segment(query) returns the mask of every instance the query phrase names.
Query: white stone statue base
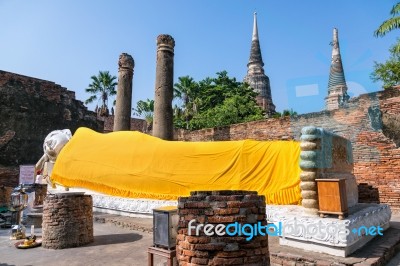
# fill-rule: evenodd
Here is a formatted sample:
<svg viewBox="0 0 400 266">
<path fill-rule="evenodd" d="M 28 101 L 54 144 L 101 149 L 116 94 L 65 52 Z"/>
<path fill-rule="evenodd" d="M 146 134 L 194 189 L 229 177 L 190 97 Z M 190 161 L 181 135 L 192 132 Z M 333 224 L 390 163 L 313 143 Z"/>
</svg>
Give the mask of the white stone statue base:
<svg viewBox="0 0 400 266">
<path fill-rule="evenodd" d="M 81 188 L 70 188 L 68 192 L 63 191 L 63 187 L 57 187 L 58 190 L 53 191 L 53 193 L 63 193 L 84 192 L 91 195 L 93 200 L 93 210 L 97 212 L 101 212 L 120 215 L 124 216 L 141 217 L 145 217 L 152 218 L 153 213 L 153 209 L 158 208 L 164 206 L 177 206 L 177 201 L 163 200 L 142 199 L 132 198 L 127 198 L 111 196 L 103 194 L 89 190 Z"/>
<path fill-rule="evenodd" d="M 153 209 L 155 209 L 164 206 L 177 206 L 177 201 L 159 200 L 144 199 L 126 198 L 118 197 L 96 194 L 92 194 L 93 202 L 93 206 L 96 211 L 122 215 L 127 216 L 140 216 L 153 215 Z"/>
<path fill-rule="evenodd" d="M 362 204 L 360 203 L 349 209 L 350 215 L 341 221 L 333 216 L 324 218 L 314 215 L 306 213 L 304 208 L 300 206 L 293 206 L 287 205 L 283 206 L 273 205 L 267 205 L 266 212 L 269 223 L 273 223 L 282 230 L 279 235 L 281 245 L 289 246 L 311 251 L 324 253 L 337 256 L 345 257 L 358 250 L 377 235 L 385 233 L 383 231 L 389 228 L 389 223 L 391 216 L 391 211 L 388 205 L 382 204 Z"/>
</svg>

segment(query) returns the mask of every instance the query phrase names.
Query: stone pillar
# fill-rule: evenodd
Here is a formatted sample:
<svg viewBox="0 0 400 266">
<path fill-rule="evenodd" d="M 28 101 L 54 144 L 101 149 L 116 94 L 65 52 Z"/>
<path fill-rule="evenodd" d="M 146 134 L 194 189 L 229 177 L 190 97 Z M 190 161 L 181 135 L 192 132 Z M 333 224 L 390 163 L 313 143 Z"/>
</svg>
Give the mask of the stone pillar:
<svg viewBox="0 0 400 266">
<path fill-rule="evenodd" d="M 249 239 L 247 235 L 237 233 L 231 236 L 227 235 L 209 235 L 205 233 L 207 227 L 224 226 L 234 223 L 241 226 L 245 224 L 266 226 L 265 197 L 257 195 L 257 192 L 249 191 L 231 191 L 201 191 L 191 192 L 191 196 L 187 197 L 180 197 L 178 201 L 178 210 L 179 218 L 176 253 L 179 265 L 270 265 L 268 245 L 268 234 L 260 235 L 258 230 L 246 228 L 246 233 L 252 230 L 256 235 Z M 193 227 L 203 223 L 198 235 Z"/>
<path fill-rule="evenodd" d="M 301 140 L 300 146 L 301 150 L 300 157 L 301 158 L 300 167 L 302 171 L 300 174 L 300 178 L 301 182 L 300 184 L 302 199 L 302 205 L 308 213 L 317 214 L 319 207 L 318 200 L 317 185 L 314 179 L 318 178 L 318 150 L 320 150 L 321 140 L 320 131 L 315 127 L 310 126 L 302 128 L 300 140 Z"/>
<path fill-rule="evenodd" d="M 83 195 L 83 193 L 66 192 L 62 193 L 50 194 L 45 198 L 43 210 L 42 237 L 42 245 L 44 248 L 55 249 L 61 249 L 81 246 L 90 243 L 94 241 L 93 232 L 93 215 L 92 210 L 93 206 L 92 197 L 89 195 Z"/>
<path fill-rule="evenodd" d="M 118 85 L 116 101 L 116 106 L 115 111 L 113 132 L 114 131 L 130 130 L 131 117 L 132 107 L 132 85 L 134 62 L 132 56 L 126 53 L 122 53 L 119 58 L 118 64 L 119 68 Z"/>
<path fill-rule="evenodd" d="M 153 126 L 153 136 L 166 140 L 173 140 L 173 111 L 172 107 L 173 93 L 173 70 L 174 52 L 175 40 L 169 35 L 159 35 L 157 38 L 157 56 L 156 77 L 155 92 Z"/>
</svg>

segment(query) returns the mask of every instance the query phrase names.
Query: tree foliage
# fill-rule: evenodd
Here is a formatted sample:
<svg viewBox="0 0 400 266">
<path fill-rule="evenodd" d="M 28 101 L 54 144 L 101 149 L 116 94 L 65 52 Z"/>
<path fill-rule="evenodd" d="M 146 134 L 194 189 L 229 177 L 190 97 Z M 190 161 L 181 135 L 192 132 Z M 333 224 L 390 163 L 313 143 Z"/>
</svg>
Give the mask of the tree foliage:
<svg viewBox="0 0 400 266">
<path fill-rule="evenodd" d="M 141 100 L 137 102 L 137 104 L 136 108 L 132 108 L 134 115 L 136 115 L 140 117 L 143 117 L 147 123 L 148 127 L 148 130 L 150 130 L 152 126 L 153 121 L 154 109 L 154 100 L 146 99 L 146 101 Z"/>
<path fill-rule="evenodd" d="M 379 27 L 374 33 L 374 34 L 377 38 L 378 36 L 381 37 L 385 35 L 392 30 L 400 28 L 400 17 L 395 15 L 398 15 L 400 12 L 400 3 L 398 3 L 394 5 L 391 10 L 390 13 L 392 16 L 392 17 L 382 23 Z"/>
<path fill-rule="evenodd" d="M 256 104 L 255 97 L 258 95 L 245 83 L 237 82 L 235 78 L 230 78 L 225 70 L 217 73 L 217 78 L 206 78 L 196 83 L 191 77 L 187 76 L 179 78 L 179 82 L 174 85 L 175 91 L 174 95 L 178 102 L 174 108 L 174 121 L 175 127 L 189 129 L 197 129 L 224 126 L 232 124 L 263 119 L 263 110 Z"/>
<path fill-rule="evenodd" d="M 95 75 L 91 76 L 92 81 L 89 85 L 85 90 L 88 93 L 93 94 L 85 102 L 85 104 L 91 103 L 97 100 L 101 100 L 101 107 L 100 105 L 101 114 L 108 114 L 108 100 L 109 96 L 117 95 L 116 94 L 115 86 L 117 85 L 116 76 L 110 75 L 109 71 L 99 71 L 99 73 L 96 77 Z"/>
<path fill-rule="evenodd" d="M 400 27 L 400 16 L 398 16 L 400 13 L 400 2 L 393 6 L 390 12 L 392 16 L 392 17 L 383 22 L 379 27 L 374 33 L 375 38 L 376 37 L 382 37 L 386 35 L 388 33 L 395 29 L 399 29 Z M 395 52 L 400 52 L 400 42 L 398 42 L 394 47 Z"/>
<path fill-rule="evenodd" d="M 174 85 L 174 98 L 178 100 L 178 104 L 174 105 L 174 114 L 175 126 L 180 127 L 185 127 L 187 130 L 189 127 L 189 122 L 197 111 L 197 108 L 200 90 L 199 84 L 195 82 L 192 77 L 187 76 L 179 77 L 178 80 L 179 82 Z"/>
<path fill-rule="evenodd" d="M 384 63 L 380 63 L 374 62 L 374 70 L 372 74 L 371 73 L 371 78 L 374 82 L 381 81 L 383 82 L 383 86 L 385 89 L 400 84 L 400 53 L 397 49 L 397 47 L 400 47 L 400 40 L 398 40 L 397 44 L 393 45 L 390 49 L 390 56 L 388 60 Z"/>
<path fill-rule="evenodd" d="M 293 117 L 294 117 L 298 115 L 298 113 L 292 109 L 285 109 L 281 112 L 283 113 L 277 112 L 271 117 L 275 118 L 288 117 L 286 116 Z"/>
</svg>

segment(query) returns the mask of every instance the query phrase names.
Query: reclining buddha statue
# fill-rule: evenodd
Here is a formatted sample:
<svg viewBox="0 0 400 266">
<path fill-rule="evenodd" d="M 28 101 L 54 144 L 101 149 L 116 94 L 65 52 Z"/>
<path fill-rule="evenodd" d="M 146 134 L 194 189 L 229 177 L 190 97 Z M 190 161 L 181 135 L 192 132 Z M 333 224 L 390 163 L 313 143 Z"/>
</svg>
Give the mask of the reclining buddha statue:
<svg viewBox="0 0 400 266">
<path fill-rule="evenodd" d="M 83 188 L 110 195 L 131 198 L 141 198 L 167 200 L 175 200 L 181 196 L 188 196 L 192 190 L 251 190 L 265 196 L 268 204 L 299 204 L 301 199 L 299 174 L 300 170 L 299 164 L 300 144 L 294 141 L 258 141 L 252 140 L 230 141 L 200 142 L 166 141 L 136 131 L 121 131 L 109 133 L 98 133 L 87 128 L 79 128 L 72 137 L 65 131 L 51 132 L 45 141 L 45 154 L 36 166 L 38 170 L 43 169 L 44 162 L 55 162 L 48 182 L 66 187 L 74 187 Z"/>
</svg>

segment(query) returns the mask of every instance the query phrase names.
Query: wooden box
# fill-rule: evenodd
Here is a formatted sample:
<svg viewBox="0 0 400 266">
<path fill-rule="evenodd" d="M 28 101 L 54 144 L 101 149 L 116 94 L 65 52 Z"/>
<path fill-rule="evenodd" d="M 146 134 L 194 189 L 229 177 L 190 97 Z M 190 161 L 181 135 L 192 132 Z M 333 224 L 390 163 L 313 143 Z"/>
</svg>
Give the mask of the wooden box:
<svg viewBox="0 0 400 266">
<path fill-rule="evenodd" d="M 322 218 L 326 214 L 337 214 L 340 220 L 348 215 L 348 211 L 347 198 L 346 192 L 345 179 L 337 179 L 316 179 L 317 184 L 318 188 L 319 212 L 318 212 Z"/>
</svg>

